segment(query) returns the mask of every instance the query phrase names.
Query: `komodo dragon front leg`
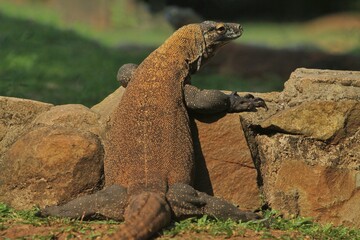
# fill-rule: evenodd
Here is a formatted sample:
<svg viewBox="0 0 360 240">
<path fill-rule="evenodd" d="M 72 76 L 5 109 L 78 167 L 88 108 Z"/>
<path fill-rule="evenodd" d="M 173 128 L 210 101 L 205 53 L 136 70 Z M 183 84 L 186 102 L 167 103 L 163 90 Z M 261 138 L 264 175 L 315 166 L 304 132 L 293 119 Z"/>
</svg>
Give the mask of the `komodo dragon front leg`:
<svg viewBox="0 0 360 240">
<path fill-rule="evenodd" d="M 229 113 L 247 111 L 255 111 L 259 107 L 267 108 L 265 101 L 261 98 L 257 98 L 250 94 L 248 94 L 242 97 L 237 94 L 237 92 L 233 92 L 229 95 L 222 92 L 218 90 L 202 90 L 190 84 L 190 76 L 188 76 L 187 84 L 185 84 L 184 89 L 185 102 L 188 109 L 194 112 L 204 114 Z M 123 65 L 119 70 L 117 75 L 117 79 L 121 85 L 125 88 L 130 83 L 132 76 L 135 72 L 138 66 L 138 65 L 132 63 L 128 63 Z"/>
</svg>

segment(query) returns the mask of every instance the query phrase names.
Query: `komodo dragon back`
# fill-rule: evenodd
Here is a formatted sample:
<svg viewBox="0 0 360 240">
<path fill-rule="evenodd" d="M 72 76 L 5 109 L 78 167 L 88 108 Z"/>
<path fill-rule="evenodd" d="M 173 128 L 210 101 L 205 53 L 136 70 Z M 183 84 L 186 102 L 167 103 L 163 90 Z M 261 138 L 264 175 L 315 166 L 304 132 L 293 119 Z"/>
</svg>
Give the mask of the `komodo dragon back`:
<svg viewBox="0 0 360 240">
<path fill-rule="evenodd" d="M 105 168 L 105 177 L 106 185 L 110 186 L 115 184 L 127 187 L 130 195 L 129 206 L 125 212 L 125 223 L 121 228 L 118 237 L 141 239 L 156 231 L 169 223 L 171 216 L 169 207 L 165 199 L 165 195 L 169 186 L 176 183 L 191 184 L 193 179 L 194 161 L 193 143 L 190 128 L 189 118 L 184 99 L 184 84 L 190 73 L 194 73 L 200 68 L 202 60 L 213 55 L 213 46 L 207 46 L 205 41 L 203 27 L 215 26 L 214 22 L 206 22 L 202 24 L 190 24 L 179 29 L 161 46 L 149 55 L 134 72 L 119 105 L 113 115 L 110 129 L 107 136 Z M 240 32 L 240 25 L 236 25 Z"/>
<path fill-rule="evenodd" d="M 105 164 L 106 184 L 111 185 L 116 184 L 128 187 L 129 194 L 135 194 L 144 191 L 150 191 L 165 193 L 168 184 L 177 182 L 190 183 L 193 169 L 193 145 L 189 125 L 189 120 L 183 97 L 183 90 L 184 80 L 189 73 L 189 66 L 198 59 L 202 52 L 204 44 L 200 26 L 194 24 L 182 28 L 176 32 L 160 47 L 148 56 L 139 66 L 133 76 L 113 116 L 112 126 L 108 134 L 108 148 L 106 152 L 107 156 Z"/>
</svg>

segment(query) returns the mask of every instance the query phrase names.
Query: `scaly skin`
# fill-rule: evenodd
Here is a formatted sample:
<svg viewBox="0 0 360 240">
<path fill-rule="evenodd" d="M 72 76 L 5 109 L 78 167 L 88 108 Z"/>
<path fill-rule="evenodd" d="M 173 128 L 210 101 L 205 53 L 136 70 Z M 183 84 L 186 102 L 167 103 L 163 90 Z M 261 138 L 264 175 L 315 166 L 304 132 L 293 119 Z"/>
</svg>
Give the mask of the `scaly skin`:
<svg viewBox="0 0 360 240">
<path fill-rule="evenodd" d="M 245 221 L 258 218 L 256 214 L 241 211 L 228 202 L 197 191 L 192 188 L 194 167 L 194 152 L 188 113 L 188 109 L 201 112 L 228 112 L 251 111 L 266 106 L 262 99 L 251 97 L 241 97 L 236 94 L 227 95 L 215 90 L 199 90 L 189 84 L 190 75 L 198 71 L 201 65 L 214 55 L 218 48 L 241 35 L 242 29 L 240 24 L 211 22 L 207 21 L 200 24 L 193 24 L 180 28 L 161 46 L 147 57 L 139 66 L 129 65 L 118 72 L 118 79 L 127 88 L 119 105 L 115 110 L 105 144 L 106 156 L 104 165 L 106 188 L 100 193 L 80 198 L 61 206 L 50 207 L 43 210 L 40 215 L 46 216 L 50 215 L 79 217 L 79 213 L 88 216 L 99 216 L 120 219 L 124 218 L 125 222 L 110 239 L 146 239 L 165 226 L 169 224 L 172 218 L 180 219 L 191 216 L 199 216 L 205 214 L 224 219 L 230 218 Z M 99 200 L 109 198 L 109 203 L 102 201 L 102 207 L 97 204 Z M 114 204 L 114 198 L 119 198 L 119 205 Z"/>
</svg>

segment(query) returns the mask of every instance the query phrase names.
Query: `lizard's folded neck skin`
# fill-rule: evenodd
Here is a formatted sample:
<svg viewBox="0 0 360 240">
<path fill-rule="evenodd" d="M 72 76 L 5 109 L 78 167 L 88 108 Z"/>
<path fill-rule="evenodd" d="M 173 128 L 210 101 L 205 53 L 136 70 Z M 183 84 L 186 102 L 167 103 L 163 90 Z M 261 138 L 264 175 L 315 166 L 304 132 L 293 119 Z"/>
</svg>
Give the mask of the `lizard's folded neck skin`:
<svg viewBox="0 0 360 240">
<path fill-rule="evenodd" d="M 164 44 L 157 49 L 154 53 L 166 56 L 166 59 L 172 64 L 176 63 L 183 66 L 187 72 L 194 73 L 199 70 L 201 64 L 201 60 L 203 55 L 205 51 L 205 43 L 201 28 L 199 24 L 190 24 L 185 27 L 181 28 L 174 33 L 171 37 L 166 40 Z"/>
</svg>

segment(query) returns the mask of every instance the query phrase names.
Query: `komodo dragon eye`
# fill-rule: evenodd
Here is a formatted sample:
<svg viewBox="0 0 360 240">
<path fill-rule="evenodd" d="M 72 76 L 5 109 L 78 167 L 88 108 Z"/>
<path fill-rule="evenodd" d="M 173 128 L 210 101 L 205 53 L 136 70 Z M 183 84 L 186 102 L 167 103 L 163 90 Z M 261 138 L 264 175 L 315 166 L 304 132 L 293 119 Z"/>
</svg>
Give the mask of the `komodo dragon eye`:
<svg viewBox="0 0 360 240">
<path fill-rule="evenodd" d="M 222 35 L 223 34 L 226 32 L 226 29 L 224 24 L 221 23 L 216 25 L 216 29 L 217 33 Z"/>
</svg>

